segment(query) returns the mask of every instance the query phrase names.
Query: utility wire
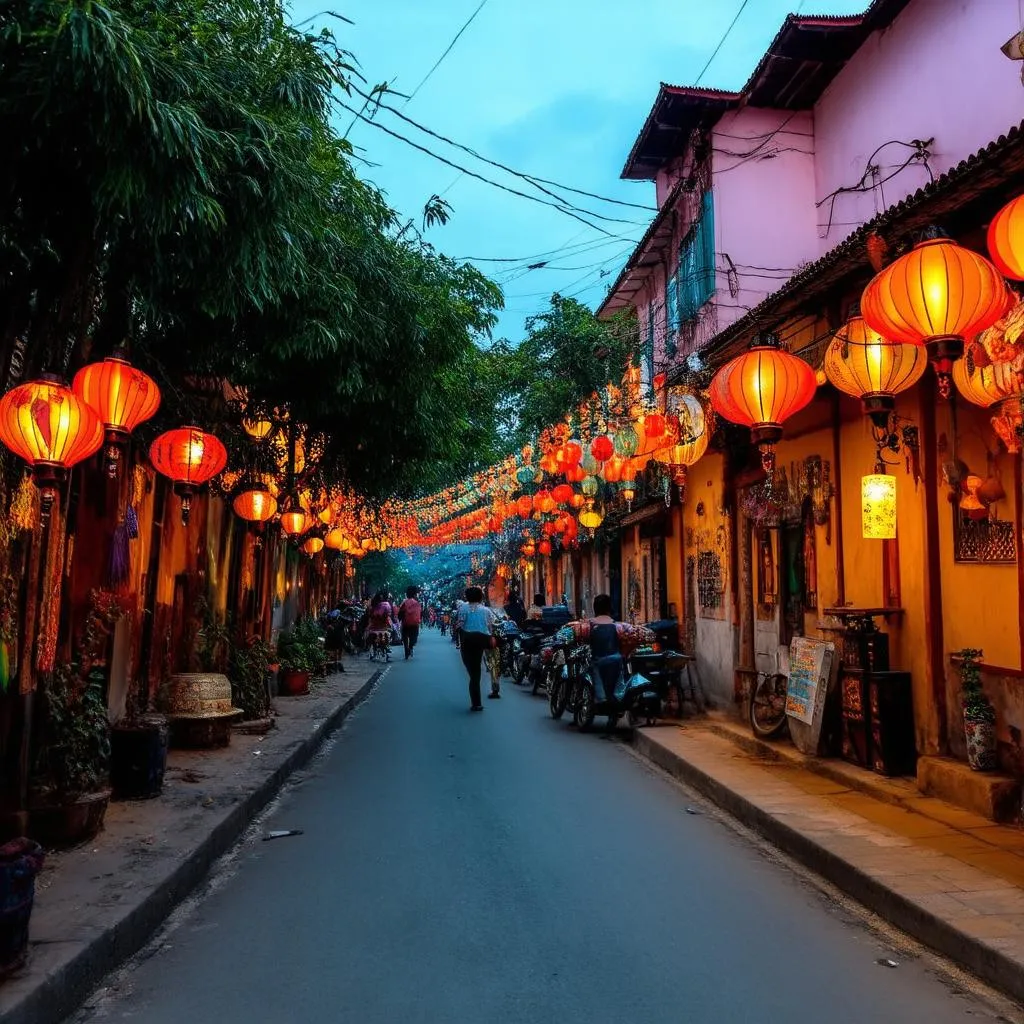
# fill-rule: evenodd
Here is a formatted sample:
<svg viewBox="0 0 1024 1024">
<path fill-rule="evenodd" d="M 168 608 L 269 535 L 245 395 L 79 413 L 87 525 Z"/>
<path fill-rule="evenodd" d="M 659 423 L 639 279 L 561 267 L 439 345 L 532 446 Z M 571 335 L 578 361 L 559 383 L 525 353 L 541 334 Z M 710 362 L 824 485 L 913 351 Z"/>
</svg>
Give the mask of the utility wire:
<svg viewBox="0 0 1024 1024">
<path fill-rule="evenodd" d="M 483 155 L 476 150 L 429 128 L 406 115 L 396 108 L 382 101 L 378 95 L 365 93 L 353 83 L 349 83 L 352 91 L 363 97 L 368 103 L 373 102 L 375 109 L 387 110 L 405 122 L 432 137 L 464 152 L 489 165 L 507 172 L 540 188 L 541 185 L 549 185 L 554 188 L 595 199 L 607 203 L 642 210 L 648 212 L 657 212 L 658 207 L 616 199 L 563 184 L 557 181 L 525 173 Z M 541 188 L 549 195 L 554 195 L 546 189 Z M 560 195 L 553 197 L 565 201 Z"/>
<path fill-rule="evenodd" d="M 454 47 L 461 36 L 475 19 L 485 5 L 489 0 L 481 0 L 470 16 L 458 31 L 444 51 L 427 73 L 406 99 L 404 105 L 409 103 L 437 69 Z"/>
<path fill-rule="evenodd" d="M 563 202 L 552 202 L 535 195 L 531 195 L 508 186 L 470 170 L 444 157 L 400 134 L 340 101 L 336 99 L 337 104 L 360 120 L 375 127 L 398 140 L 469 176 L 484 182 L 509 193 L 554 209 L 611 238 L 619 238 L 623 241 L 632 242 L 633 240 L 613 233 L 585 219 Z M 603 216 L 601 219 L 614 220 Z"/>
<path fill-rule="evenodd" d="M 741 15 L 748 4 L 750 0 L 742 0 L 740 6 L 728 27 L 695 81 L 694 86 L 698 85 L 731 33 Z"/>
</svg>

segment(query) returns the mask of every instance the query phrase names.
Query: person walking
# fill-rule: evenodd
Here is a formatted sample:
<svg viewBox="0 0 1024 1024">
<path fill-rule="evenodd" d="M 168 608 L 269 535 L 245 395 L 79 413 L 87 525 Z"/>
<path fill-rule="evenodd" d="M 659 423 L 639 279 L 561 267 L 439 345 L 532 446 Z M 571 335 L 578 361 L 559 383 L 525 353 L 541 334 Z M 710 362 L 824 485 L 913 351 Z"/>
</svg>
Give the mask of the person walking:
<svg viewBox="0 0 1024 1024">
<path fill-rule="evenodd" d="M 401 624 L 401 634 L 406 660 L 412 657 L 414 648 L 417 641 L 422 618 L 422 606 L 417 598 L 418 588 L 410 585 L 407 589 L 407 594 L 398 609 L 398 618 Z"/>
<path fill-rule="evenodd" d="M 512 590 L 508 603 L 504 607 L 505 613 L 517 626 L 521 628 L 526 619 L 526 609 L 518 590 Z"/>
<path fill-rule="evenodd" d="M 465 602 L 458 611 L 456 622 L 456 630 L 460 640 L 461 657 L 469 675 L 469 691 L 471 702 L 471 711 L 482 711 L 480 679 L 481 681 L 482 657 L 495 640 L 492 635 L 493 612 L 483 604 L 483 593 L 480 587 L 469 587 L 465 592 Z M 501 696 L 492 690 L 490 698 Z"/>
</svg>

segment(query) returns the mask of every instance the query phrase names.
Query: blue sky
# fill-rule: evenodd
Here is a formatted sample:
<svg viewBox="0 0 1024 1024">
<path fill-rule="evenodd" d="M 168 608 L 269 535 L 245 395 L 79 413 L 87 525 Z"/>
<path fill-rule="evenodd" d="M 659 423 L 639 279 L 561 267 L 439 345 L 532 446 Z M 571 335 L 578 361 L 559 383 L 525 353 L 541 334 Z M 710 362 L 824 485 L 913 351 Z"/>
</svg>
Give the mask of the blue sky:
<svg viewBox="0 0 1024 1024">
<path fill-rule="evenodd" d="M 620 181 L 621 167 L 662 82 L 692 85 L 735 15 L 741 0 L 636 0 L 629 4 L 607 0 L 488 0 L 446 58 L 407 105 L 393 96 L 387 101 L 427 127 L 513 168 L 605 196 L 653 206 L 653 184 Z M 503 192 L 432 159 L 370 125 L 357 122 L 349 136 L 361 156 L 379 166 L 358 165 L 360 174 L 382 188 L 396 211 L 419 222 L 424 203 L 437 192 L 454 207 L 450 223 L 427 231 L 427 240 L 451 256 L 525 258 L 565 247 L 542 269 L 526 271 L 526 263 L 477 262 L 505 289 L 506 307 L 495 334 L 519 341 L 526 316 L 543 308 L 555 289 L 596 307 L 654 213 L 574 196 L 577 206 L 631 222 L 595 221 L 618 239 L 608 237 L 554 210 Z M 387 81 L 397 91 L 411 93 L 477 6 L 480 0 L 351 0 L 331 7 L 355 22 L 350 26 L 334 24 L 341 44 L 354 53 L 369 84 Z M 862 10 L 866 0 L 750 0 L 700 84 L 709 87 L 738 88 L 747 78 L 789 12 L 837 14 Z M 378 112 L 380 123 L 464 166 L 520 190 L 539 195 L 530 185 L 422 134 L 387 111 Z M 326 0 L 294 0 L 291 13 L 297 22 L 323 11 Z M 311 25 L 330 23 L 320 16 Z"/>
</svg>

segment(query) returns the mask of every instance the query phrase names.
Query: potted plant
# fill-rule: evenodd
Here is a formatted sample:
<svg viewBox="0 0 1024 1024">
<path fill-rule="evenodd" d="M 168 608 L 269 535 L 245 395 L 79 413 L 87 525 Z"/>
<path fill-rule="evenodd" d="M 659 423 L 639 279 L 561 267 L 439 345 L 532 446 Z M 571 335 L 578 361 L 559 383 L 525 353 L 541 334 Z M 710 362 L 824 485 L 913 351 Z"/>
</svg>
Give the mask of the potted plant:
<svg viewBox="0 0 1024 1024">
<path fill-rule="evenodd" d="M 291 630 L 282 631 L 277 640 L 277 659 L 279 663 L 279 694 L 286 696 L 308 695 L 312 665 L 304 643 L 294 626 Z"/>
<path fill-rule="evenodd" d="M 259 636 L 251 636 L 245 640 L 232 646 L 229 670 L 232 688 L 233 703 L 244 711 L 243 720 L 247 722 L 256 722 L 269 719 L 270 697 L 267 679 L 272 653 L 272 647 Z"/>
<path fill-rule="evenodd" d="M 42 682 L 42 721 L 37 747 L 38 757 L 29 808 L 31 836 L 46 845 L 64 846 L 88 839 L 101 829 L 109 800 L 108 775 L 110 756 L 110 734 L 105 693 L 105 672 L 96 666 L 84 672 L 80 661 L 57 666 Z"/>
<path fill-rule="evenodd" d="M 961 694 L 968 759 L 971 768 L 980 771 L 992 770 L 997 767 L 995 724 L 996 720 L 994 708 L 982 690 L 980 671 L 978 665 L 983 655 L 981 650 L 966 648 L 959 652 L 961 687 Z"/>
<path fill-rule="evenodd" d="M 311 674 L 315 678 L 325 677 L 328 660 L 326 645 L 326 635 L 314 618 L 306 617 L 296 622 L 295 631 L 306 652 Z"/>
</svg>

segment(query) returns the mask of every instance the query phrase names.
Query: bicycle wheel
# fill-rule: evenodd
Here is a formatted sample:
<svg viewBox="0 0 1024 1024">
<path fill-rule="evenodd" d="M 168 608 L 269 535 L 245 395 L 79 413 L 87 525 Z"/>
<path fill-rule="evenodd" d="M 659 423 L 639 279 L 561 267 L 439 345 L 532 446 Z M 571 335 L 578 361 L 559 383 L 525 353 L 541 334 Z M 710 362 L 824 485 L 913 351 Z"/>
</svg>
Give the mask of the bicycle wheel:
<svg viewBox="0 0 1024 1024">
<path fill-rule="evenodd" d="M 750 724 L 755 736 L 764 739 L 772 738 L 780 734 L 786 726 L 786 700 L 787 682 L 786 677 L 777 673 L 759 673 L 751 693 L 748 707 Z"/>
</svg>

